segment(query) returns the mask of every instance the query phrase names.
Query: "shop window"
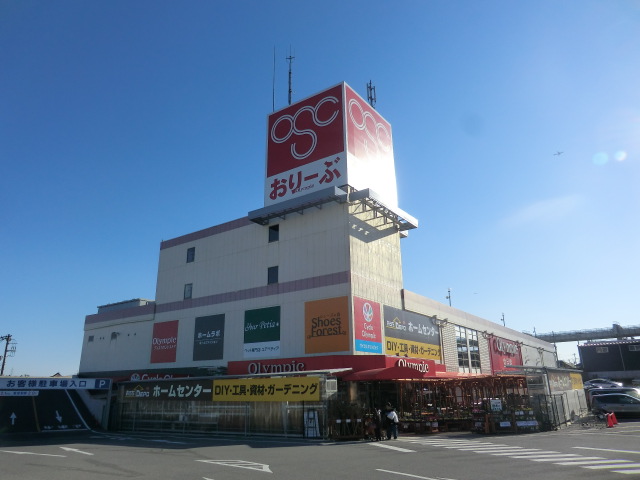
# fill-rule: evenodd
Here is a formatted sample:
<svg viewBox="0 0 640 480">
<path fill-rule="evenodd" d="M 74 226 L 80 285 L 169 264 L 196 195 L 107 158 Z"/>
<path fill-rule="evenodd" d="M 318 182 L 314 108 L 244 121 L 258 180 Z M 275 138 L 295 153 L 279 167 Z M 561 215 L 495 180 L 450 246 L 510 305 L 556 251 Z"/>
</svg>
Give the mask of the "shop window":
<svg viewBox="0 0 640 480">
<path fill-rule="evenodd" d="M 640 345 L 630 345 L 629 347 L 629 351 L 640 351 Z"/>
<path fill-rule="evenodd" d="M 194 262 L 195 258 L 195 247 L 191 247 L 187 249 L 187 257 L 186 261 L 187 263 L 191 263 Z"/>
<path fill-rule="evenodd" d="M 273 284 L 278 283 L 278 266 L 273 266 L 268 268 L 268 284 Z"/>
<path fill-rule="evenodd" d="M 269 226 L 269 230 L 268 239 L 269 243 L 279 241 L 279 225 L 271 225 L 273 226 Z"/>
<path fill-rule="evenodd" d="M 480 355 L 478 337 L 478 331 L 467 329 L 463 327 L 457 326 L 455 327 L 456 337 L 456 342 L 458 359 L 459 371 L 465 373 L 481 373 L 481 368 Z"/>
<path fill-rule="evenodd" d="M 192 283 L 190 283 L 184 285 L 184 299 L 191 299 L 192 297 L 192 290 L 193 286 Z"/>
<path fill-rule="evenodd" d="M 596 347 L 596 353 L 608 353 L 609 350 L 608 347 Z"/>
</svg>

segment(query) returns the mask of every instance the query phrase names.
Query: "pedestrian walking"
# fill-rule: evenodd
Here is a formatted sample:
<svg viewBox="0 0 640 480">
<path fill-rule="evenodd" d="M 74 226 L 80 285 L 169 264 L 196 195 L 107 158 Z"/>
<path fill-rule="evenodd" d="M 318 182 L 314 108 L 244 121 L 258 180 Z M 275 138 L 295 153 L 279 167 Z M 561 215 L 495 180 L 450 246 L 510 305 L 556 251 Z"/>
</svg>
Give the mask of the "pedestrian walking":
<svg viewBox="0 0 640 480">
<path fill-rule="evenodd" d="M 398 432 L 398 427 L 399 419 L 397 414 L 395 410 L 391 404 L 387 404 L 387 407 L 385 411 L 387 425 L 386 432 L 386 436 L 389 441 L 392 437 L 397 440 Z"/>
</svg>

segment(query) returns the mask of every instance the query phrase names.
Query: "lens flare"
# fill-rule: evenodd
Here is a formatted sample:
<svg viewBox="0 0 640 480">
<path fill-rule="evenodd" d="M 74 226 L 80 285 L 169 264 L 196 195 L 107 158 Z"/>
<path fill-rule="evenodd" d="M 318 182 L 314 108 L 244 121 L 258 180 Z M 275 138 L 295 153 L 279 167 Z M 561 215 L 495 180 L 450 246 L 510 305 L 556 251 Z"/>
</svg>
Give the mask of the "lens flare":
<svg viewBox="0 0 640 480">
<path fill-rule="evenodd" d="M 617 151 L 614 155 L 614 159 L 619 162 L 621 162 L 627 159 L 628 155 L 626 151 L 620 150 L 621 151 Z"/>
<path fill-rule="evenodd" d="M 607 164 L 609 160 L 609 155 L 605 152 L 597 152 L 593 157 L 593 164 L 601 166 Z"/>
</svg>

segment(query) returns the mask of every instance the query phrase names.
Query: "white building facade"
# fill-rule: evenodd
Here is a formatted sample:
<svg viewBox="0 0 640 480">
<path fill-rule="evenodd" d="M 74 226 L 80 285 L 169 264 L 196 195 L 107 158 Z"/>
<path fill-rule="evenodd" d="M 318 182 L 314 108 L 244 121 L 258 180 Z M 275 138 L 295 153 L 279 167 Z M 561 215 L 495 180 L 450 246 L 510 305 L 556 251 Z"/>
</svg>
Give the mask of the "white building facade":
<svg viewBox="0 0 640 480">
<path fill-rule="evenodd" d="M 79 376 L 110 377 L 117 381 L 229 375 L 241 376 L 328 371 L 344 382 L 442 379 L 493 375 L 511 372 L 508 366 L 556 367 L 554 345 L 403 289 L 401 241 L 419 222 L 398 208 L 390 125 L 347 85 L 343 83 L 270 115 L 269 122 L 264 206 L 243 218 L 161 242 L 156 292 L 154 300 L 137 299 L 99 307 L 98 313 L 86 316 Z"/>
</svg>

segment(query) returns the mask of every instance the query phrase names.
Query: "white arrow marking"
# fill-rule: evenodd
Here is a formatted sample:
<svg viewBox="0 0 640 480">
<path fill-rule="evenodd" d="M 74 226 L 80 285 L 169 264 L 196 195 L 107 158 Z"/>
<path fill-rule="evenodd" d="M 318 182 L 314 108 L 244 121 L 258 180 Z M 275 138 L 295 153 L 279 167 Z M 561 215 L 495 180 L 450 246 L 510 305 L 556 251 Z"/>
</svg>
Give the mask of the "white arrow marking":
<svg viewBox="0 0 640 480">
<path fill-rule="evenodd" d="M 95 455 L 92 453 L 86 452 L 81 450 L 67 447 L 59 447 L 62 449 L 66 451 L 70 451 L 87 455 Z"/>
<path fill-rule="evenodd" d="M 56 411 L 56 418 L 60 424 L 61 422 L 62 424 L 62 418 L 57 410 Z"/>
<path fill-rule="evenodd" d="M 243 468 L 256 470 L 261 471 L 268 473 L 274 473 L 270 470 L 268 465 L 245 461 L 239 460 L 196 460 L 201 462 L 221 465 L 233 467 Z"/>
<path fill-rule="evenodd" d="M 18 451 L 0 450 L 0 452 L 18 454 L 23 455 L 21 454 L 30 455 L 50 456 L 53 457 L 66 457 L 65 455 L 47 454 L 38 453 L 30 452 Z"/>
<path fill-rule="evenodd" d="M 10 417 L 11 421 L 11 425 L 15 425 L 15 421 L 17 418 L 17 414 L 16 416 L 15 412 L 12 412 L 11 416 Z"/>
</svg>

